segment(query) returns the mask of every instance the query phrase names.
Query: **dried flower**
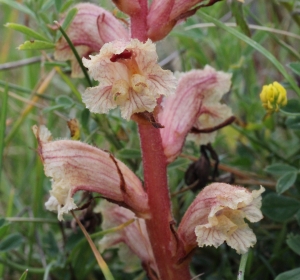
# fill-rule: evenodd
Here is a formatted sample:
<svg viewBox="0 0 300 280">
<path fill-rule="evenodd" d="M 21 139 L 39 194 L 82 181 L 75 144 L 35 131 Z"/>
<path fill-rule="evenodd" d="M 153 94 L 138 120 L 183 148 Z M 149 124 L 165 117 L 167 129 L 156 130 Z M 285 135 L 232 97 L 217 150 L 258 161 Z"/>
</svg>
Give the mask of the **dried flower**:
<svg viewBox="0 0 300 280">
<path fill-rule="evenodd" d="M 108 248 L 117 247 L 119 248 L 119 255 L 121 254 L 121 259 L 125 264 L 132 260 L 132 254 L 137 255 L 142 262 L 144 269 L 147 271 L 148 275 L 157 274 L 157 269 L 152 250 L 147 231 L 145 221 L 144 219 L 136 218 L 133 212 L 117 205 L 110 203 L 104 200 L 102 200 L 99 207 L 103 217 L 102 228 L 103 230 L 107 230 L 125 223 L 130 220 L 135 218 L 135 221 L 124 228 L 120 230 L 109 233 L 104 236 L 99 243 L 101 252 Z M 123 253 L 126 248 L 120 247 L 120 243 L 125 243 L 128 247 L 130 251 L 124 258 Z"/>
<path fill-rule="evenodd" d="M 149 40 L 144 44 L 135 38 L 128 42 L 124 41 L 115 41 L 104 45 L 97 56 L 90 56 L 90 60 L 84 58 L 83 63 L 89 70 L 89 72 L 93 78 L 99 81 L 99 86 L 88 88 L 83 95 L 83 101 L 92 112 L 99 113 L 106 113 L 110 110 L 119 106 L 120 108 L 122 117 L 129 120 L 132 114 L 145 111 L 152 112 L 157 104 L 157 98 L 163 95 L 169 95 L 174 92 L 176 85 L 176 81 L 173 75 L 170 71 L 161 69 L 157 62 L 157 56 L 154 44 Z"/>
<path fill-rule="evenodd" d="M 108 153 L 79 141 L 65 140 L 51 141 L 51 133 L 43 126 L 39 128 L 34 125 L 33 130 L 38 140 L 39 144 L 38 150 L 44 165 L 45 175 L 52 178 L 52 189 L 50 192 L 51 196 L 46 205 L 47 209 L 51 211 L 57 211 L 59 220 L 63 220 L 63 214 L 77 207 L 73 199 L 74 194 L 80 190 L 100 193 L 103 197 L 128 208 L 135 212 L 137 216 L 145 217 L 149 217 L 148 200 L 147 194 L 144 191 L 141 182 L 132 171 L 121 162 Z"/>
<path fill-rule="evenodd" d="M 246 253 L 250 247 L 253 247 L 256 242 L 256 236 L 244 220 L 244 218 L 251 222 L 259 222 L 263 217 L 260 210 L 261 204 L 261 194 L 264 190 L 263 186 L 259 190 L 255 190 L 251 192 L 244 188 L 223 183 L 213 183 L 202 190 L 187 210 L 181 222 L 177 233 L 185 245 L 187 253 L 197 245 L 202 248 L 204 245 L 218 247 L 225 241 L 228 245 L 234 249 L 240 254 Z"/>
<path fill-rule="evenodd" d="M 103 44 L 118 39 L 122 39 L 129 40 L 129 33 L 125 28 L 122 23 L 109 12 L 102 8 L 90 3 L 82 3 L 75 6 L 78 10 L 78 12 L 67 30 L 67 34 L 75 47 L 80 57 L 86 57 L 93 53 L 98 53 Z M 61 37 L 56 44 L 56 50 L 54 54 L 56 60 L 62 61 L 71 60 L 72 72 L 72 77 L 82 77 L 83 74 L 79 65 L 73 53 L 64 37 Z M 62 25 L 63 20 L 59 21 Z"/>
<path fill-rule="evenodd" d="M 279 111 L 279 108 L 285 106 L 287 103 L 287 94 L 285 89 L 282 85 L 275 81 L 273 84 L 271 84 L 263 86 L 262 92 L 260 94 L 260 98 L 262 102 L 263 107 L 270 113 Z"/>
<path fill-rule="evenodd" d="M 218 72 L 210 66 L 205 66 L 204 70 L 193 70 L 189 72 L 181 74 L 175 95 L 165 98 L 162 103 L 163 109 L 158 116 L 159 122 L 165 127 L 160 130 L 165 153 L 169 162 L 173 161 L 180 153 L 188 133 L 194 128 L 200 130 L 208 128 L 212 128 L 222 123 L 232 116 L 231 108 L 219 102 L 222 97 L 229 89 L 231 83 L 230 81 L 231 75 L 223 72 Z M 213 141 L 217 133 L 215 132 L 205 134 L 203 133 L 191 135 L 192 140 L 196 141 L 198 145 L 206 144 Z"/>
</svg>

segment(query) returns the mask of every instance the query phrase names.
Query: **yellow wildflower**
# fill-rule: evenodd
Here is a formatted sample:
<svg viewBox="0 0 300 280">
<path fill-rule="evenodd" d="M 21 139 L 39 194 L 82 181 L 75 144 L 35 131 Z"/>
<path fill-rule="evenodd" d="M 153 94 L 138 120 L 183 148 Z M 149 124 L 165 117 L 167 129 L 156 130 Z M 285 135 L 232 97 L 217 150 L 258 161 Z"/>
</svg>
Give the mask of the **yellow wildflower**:
<svg viewBox="0 0 300 280">
<path fill-rule="evenodd" d="M 262 102 L 263 107 L 270 113 L 278 111 L 280 107 L 285 106 L 287 103 L 287 96 L 285 88 L 280 84 L 277 82 L 273 82 L 275 83 L 263 86 L 262 92 L 260 94 L 260 98 Z"/>
</svg>

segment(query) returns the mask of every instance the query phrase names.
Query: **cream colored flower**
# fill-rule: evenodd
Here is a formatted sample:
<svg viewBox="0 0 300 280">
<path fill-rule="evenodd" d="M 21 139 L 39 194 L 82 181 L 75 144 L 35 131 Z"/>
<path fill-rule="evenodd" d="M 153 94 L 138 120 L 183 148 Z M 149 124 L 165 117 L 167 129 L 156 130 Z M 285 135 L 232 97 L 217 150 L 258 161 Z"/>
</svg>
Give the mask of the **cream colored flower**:
<svg viewBox="0 0 300 280">
<path fill-rule="evenodd" d="M 222 123 L 228 118 L 232 116 L 232 110 L 227 106 L 220 103 L 222 96 L 229 90 L 231 83 L 231 75 L 217 70 L 209 66 L 205 66 L 204 70 L 193 70 L 186 73 L 181 73 L 175 95 L 165 98 L 162 103 L 163 110 L 159 113 L 158 120 L 165 127 L 160 130 L 165 154 L 169 162 L 173 161 L 180 153 L 188 134 L 194 128 L 199 130 L 208 128 L 212 128 Z M 189 134 L 189 137 L 198 144 L 206 144 L 213 141 L 216 135 L 216 131 L 211 133 Z"/>
<path fill-rule="evenodd" d="M 146 227 L 145 219 L 136 218 L 133 212 L 129 210 L 112 203 L 102 200 L 99 209 L 102 215 L 103 220 L 102 225 L 102 230 L 107 230 L 125 223 L 132 219 L 136 220 L 121 230 L 109 233 L 104 236 L 99 243 L 101 253 L 106 249 L 115 247 L 119 248 L 119 255 L 121 260 L 128 266 L 134 262 L 134 255 L 138 256 L 148 274 L 148 276 L 153 274 L 154 271 L 158 276 L 157 268 L 149 238 Z M 128 247 L 129 251 L 120 244 L 125 243 Z"/>
<path fill-rule="evenodd" d="M 52 178 L 52 188 L 49 199 L 46 203 L 46 208 L 51 211 L 57 211 L 59 220 L 63 220 L 63 214 L 77 208 L 73 198 L 74 194 L 78 191 L 86 191 L 99 193 L 105 198 L 129 208 L 138 216 L 143 217 L 149 217 L 148 198 L 139 179 L 128 167 L 108 153 L 79 141 L 63 140 L 51 141 L 51 134 L 44 125 L 40 127 L 34 126 L 33 130 L 38 140 L 39 144 L 38 151 L 43 162 L 45 175 Z"/>
<path fill-rule="evenodd" d="M 210 246 L 219 247 L 225 240 L 228 245 L 234 249 L 240 254 L 246 253 L 256 242 L 256 237 L 252 230 L 244 220 L 245 218 L 251 222 L 257 222 L 263 218 L 262 214 L 260 210 L 261 204 L 261 194 L 264 190 L 263 186 L 259 190 L 255 190 L 251 192 L 244 188 L 223 183 L 213 183 L 202 190 L 188 209 L 181 222 L 178 230 L 178 234 L 185 245 L 186 251 L 189 251 L 195 247 L 197 242 L 199 247 Z"/>
<path fill-rule="evenodd" d="M 110 110 L 119 107 L 123 118 L 129 120 L 132 114 L 145 111 L 152 112 L 157 104 L 157 98 L 164 94 L 166 96 L 171 94 L 175 91 L 176 81 L 173 75 L 170 71 L 162 69 L 157 63 L 157 56 L 155 46 L 149 39 L 145 44 L 136 39 L 129 41 L 115 41 L 104 45 L 101 49 L 99 54 L 95 56 L 90 56 L 90 60 L 83 58 L 83 63 L 88 69 L 92 77 L 99 82 L 98 86 L 87 89 L 83 95 L 83 101 L 92 112 L 99 113 L 106 113 Z"/>
<path fill-rule="evenodd" d="M 106 43 L 118 39 L 129 39 L 129 33 L 121 21 L 116 18 L 108 11 L 96 5 L 89 3 L 81 3 L 74 6 L 77 8 L 78 12 L 70 25 L 66 31 L 68 36 L 75 47 L 80 57 L 88 57 L 88 55 L 99 52 L 100 48 Z M 83 74 L 79 65 L 69 45 L 63 36 L 61 37 L 56 44 L 56 49 L 54 55 L 55 59 L 61 61 L 71 60 L 72 72 L 72 77 L 82 77 Z M 60 21 L 62 25 L 64 19 Z"/>
</svg>

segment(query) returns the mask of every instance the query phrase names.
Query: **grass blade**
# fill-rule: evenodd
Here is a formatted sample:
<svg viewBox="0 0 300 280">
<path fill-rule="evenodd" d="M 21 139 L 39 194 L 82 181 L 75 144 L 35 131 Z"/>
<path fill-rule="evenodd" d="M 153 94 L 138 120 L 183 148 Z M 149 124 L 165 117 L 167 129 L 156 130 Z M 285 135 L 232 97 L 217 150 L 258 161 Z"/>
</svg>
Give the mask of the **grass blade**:
<svg viewBox="0 0 300 280">
<path fill-rule="evenodd" d="M 3 160 L 4 144 L 5 135 L 6 125 L 6 120 L 8 104 L 8 85 L 6 84 L 4 92 L 2 99 L 1 113 L 0 120 L 0 183 L 1 181 L 1 177 Z"/>
<path fill-rule="evenodd" d="M 279 71 L 290 84 L 293 89 L 298 95 L 300 98 L 300 90 L 292 76 L 290 76 L 280 62 L 267 50 L 259 44 L 243 34 L 236 30 L 227 26 L 223 23 L 216 19 L 208 15 L 201 11 L 198 11 L 198 13 L 204 20 L 209 21 L 215 24 L 216 26 L 221 28 L 226 31 L 245 42 L 246 43 L 251 46 L 265 56 L 269 61 L 273 63 L 273 64 Z"/>
</svg>

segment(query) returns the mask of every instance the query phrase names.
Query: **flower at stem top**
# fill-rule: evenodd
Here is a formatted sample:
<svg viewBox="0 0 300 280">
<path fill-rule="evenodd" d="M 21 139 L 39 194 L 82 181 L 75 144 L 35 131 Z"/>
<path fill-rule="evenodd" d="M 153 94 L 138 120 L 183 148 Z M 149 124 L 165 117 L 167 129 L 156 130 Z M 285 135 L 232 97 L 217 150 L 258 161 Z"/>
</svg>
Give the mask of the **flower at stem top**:
<svg viewBox="0 0 300 280">
<path fill-rule="evenodd" d="M 260 98 L 262 102 L 263 107 L 269 112 L 267 113 L 278 112 L 279 108 L 285 106 L 287 103 L 287 94 L 285 89 L 282 85 L 275 81 L 271 84 L 263 86 L 262 92 L 260 94 Z"/>
<path fill-rule="evenodd" d="M 178 235 L 183 242 L 187 253 L 197 246 L 203 247 L 204 245 L 218 247 L 225 241 L 228 245 L 234 249 L 240 254 L 246 253 L 250 247 L 253 247 L 256 242 L 256 237 L 252 230 L 244 220 L 245 218 L 251 222 L 259 222 L 263 217 L 260 210 L 261 204 L 261 194 L 264 190 L 263 186 L 258 190 L 254 190 L 251 192 L 245 188 L 222 183 L 214 183 L 204 188 L 198 195 L 186 212 L 178 228 Z"/>
<path fill-rule="evenodd" d="M 118 40 L 105 44 L 101 49 L 99 54 L 94 56 L 90 56 L 90 60 L 83 58 L 83 65 L 88 68 L 90 74 L 95 80 L 99 81 L 99 86 L 88 88 L 83 95 L 83 101 L 89 110 L 95 113 L 106 113 L 110 110 L 119 107 L 123 118 L 129 120 L 132 114 L 145 111 L 152 112 L 157 104 L 157 99 L 162 95 L 168 96 L 175 91 L 176 84 L 176 80 L 171 71 L 163 70 L 157 63 L 157 55 L 155 45 L 149 40 L 143 43 L 136 39 L 131 39 L 131 41 L 126 41 Z"/>
<path fill-rule="evenodd" d="M 117 19 L 108 11 L 96 5 L 88 3 L 81 3 L 75 6 L 78 11 L 75 17 L 66 32 L 71 41 L 75 47 L 80 57 L 86 57 L 93 53 L 98 53 L 103 44 L 118 39 L 123 39 L 128 40 L 130 36 L 128 31 L 121 22 Z M 70 47 L 64 37 L 61 37 L 56 44 L 56 49 L 54 55 L 55 59 L 61 61 L 71 60 L 72 72 L 72 77 L 82 77 L 83 74 L 79 65 Z M 59 22 L 62 24 L 64 19 Z"/>
<path fill-rule="evenodd" d="M 228 118 L 232 117 L 232 110 L 227 106 L 220 103 L 222 96 L 229 90 L 231 83 L 231 75 L 214 69 L 208 65 L 202 70 L 194 70 L 180 74 L 178 85 L 175 95 L 165 98 L 161 104 L 163 108 L 158 115 L 158 122 L 165 127 L 160 129 L 165 155 L 167 156 L 168 162 L 172 162 L 179 155 L 189 132 L 193 132 L 190 137 L 200 145 L 206 144 L 213 141 L 216 136 L 216 132 L 212 129 L 212 133 L 201 133 L 201 131 L 216 127 L 225 122 Z"/>
<path fill-rule="evenodd" d="M 74 194 L 78 191 L 83 191 L 96 192 L 102 195 L 106 199 L 130 209 L 139 217 L 149 217 L 148 197 L 144 190 L 140 180 L 128 167 L 108 153 L 79 141 L 63 140 L 51 141 L 51 134 L 47 128 L 43 126 L 40 127 L 34 126 L 33 130 L 39 144 L 38 151 L 43 162 L 45 175 L 52 178 L 52 189 L 50 193 L 51 196 L 45 205 L 48 210 L 58 212 L 58 219 L 63 221 L 63 214 L 67 213 L 77 207 L 73 199 Z"/>
</svg>

